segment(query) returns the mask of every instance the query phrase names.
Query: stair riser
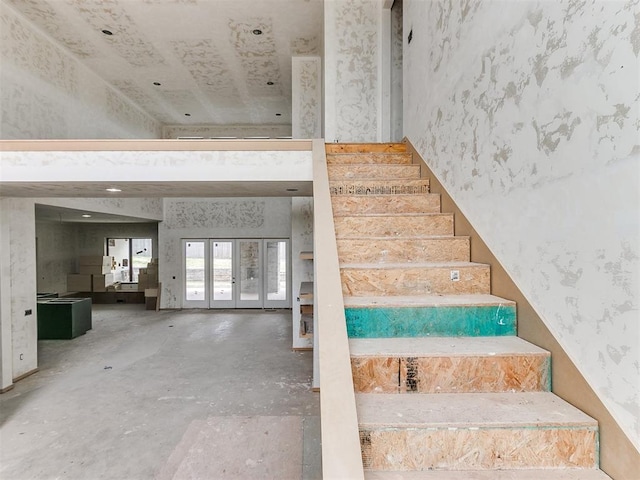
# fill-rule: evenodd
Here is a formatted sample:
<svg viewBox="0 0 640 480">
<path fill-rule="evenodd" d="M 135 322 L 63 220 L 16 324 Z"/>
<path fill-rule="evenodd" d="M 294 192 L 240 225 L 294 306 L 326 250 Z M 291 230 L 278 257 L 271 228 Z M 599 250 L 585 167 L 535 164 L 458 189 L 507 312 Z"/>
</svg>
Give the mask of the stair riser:
<svg viewBox="0 0 640 480">
<path fill-rule="evenodd" d="M 371 268 L 341 268 L 342 291 L 344 295 L 353 296 L 378 296 L 389 295 L 393 296 L 439 294 L 490 294 L 490 269 L 486 264 L 466 267 L 433 267 L 429 268 L 415 267 L 375 269 Z M 451 281 L 452 272 L 459 272 L 459 281 Z"/>
<path fill-rule="evenodd" d="M 412 195 L 425 194 L 429 193 L 429 179 L 405 179 L 403 180 L 350 180 L 330 181 L 330 193 L 332 196 L 339 195 Z"/>
<path fill-rule="evenodd" d="M 468 262 L 470 255 L 469 239 L 465 237 L 450 237 L 434 239 L 400 239 L 378 240 L 354 239 L 338 239 L 337 244 L 340 263 L 366 263 L 427 262 L 452 262 L 457 261 Z"/>
<path fill-rule="evenodd" d="M 327 143 L 325 146 L 325 153 L 371 153 L 375 152 L 390 153 L 404 153 L 408 150 L 406 144 L 400 143 L 350 143 L 352 144 L 344 143 Z"/>
<path fill-rule="evenodd" d="M 335 217 L 334 221 L 336 238 L 358 237 L 388 237 L 411 236 L 453 236 L 453 215 L 447 214 L 430 214 L 418 216 L 391 216 L 369 217 Z"/>
<path fill-rule="evenodd" d="M 378 196 L 372 195 L 349 196 L 345 195 L 332 197 L 333 212 L 334 216 L 343 216 L 351 214 L 357 214 L 408 213 L 440 213 L 440 196 L 437 194 L 422 194 L 418 195 L 382 195 Z"/>
<path fill-rule="evenodd" d="M 414 357 L 352 357 L 351 362 L 355 392 L 360 393 L 453 393 L 550 391 L 550 357 L 546 355 L 501 355 L 499 356 Z"/>
<path fill-rule="evenodd" d="M 409 153 L 344 153 L 340 154 L 326 154 L 327 165 L 369 164 L 397 164 L 408 165 L 412 164 L 412 155 Z"/>
<path fill-rule="evenodd" d="M 405 429 L 386 428 L 370 429 L 360 426 L 360 434 L 364 468 L 374 470 L 426 470 L 430 469 L 471 470 L 546 468 L 597 468 L 597 431 L 590 427 L 543 427 L 423 429 L 419 428 Z"/>
<path fill-rule="evenodd" d="M 420 337 L 497 336 L 516 335 L 517 323 L 515 305 L 503 306 L 449 307 L 395 308 L 345 308 L 348 337 L 353 338 L 375 338 Z"/>
<path fill-rule="evenodd" d="M 340 180 L 365 179 L 420 179 L 420 165 L 361 165 L 355 164 L 353 165 L 328 165 L 328 171 L 329 179 L 333 181 Z"/>
</svg>

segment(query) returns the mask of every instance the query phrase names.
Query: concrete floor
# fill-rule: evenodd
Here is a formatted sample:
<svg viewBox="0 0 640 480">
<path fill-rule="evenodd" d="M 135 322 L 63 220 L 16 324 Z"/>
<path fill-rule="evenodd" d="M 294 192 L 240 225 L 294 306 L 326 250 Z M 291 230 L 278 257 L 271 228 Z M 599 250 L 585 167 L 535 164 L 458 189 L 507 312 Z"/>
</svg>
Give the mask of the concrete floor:
<svg viewBox="0 0 640 480">
<path fill-rule="evenodd" d="M 321 479 L 319 394 L 311 392 L 312 353 L 291 351 L 291 312 L 287 311 L 224 310 L 148 311 L 137 305 L 93 305 L 93 330 L 73 340 L 39 341 L 39 372 L 17 383 L 14 389 L 0 396 L 0 478 L 17 480 L 54 479 L 246 479 Z"/>
</svg>

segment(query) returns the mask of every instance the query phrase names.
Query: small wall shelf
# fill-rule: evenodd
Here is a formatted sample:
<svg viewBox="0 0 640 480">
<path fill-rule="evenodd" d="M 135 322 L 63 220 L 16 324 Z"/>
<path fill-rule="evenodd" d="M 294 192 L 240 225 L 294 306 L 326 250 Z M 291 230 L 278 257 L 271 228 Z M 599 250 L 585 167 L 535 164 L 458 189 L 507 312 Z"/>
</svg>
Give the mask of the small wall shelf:
<svg viewBox="0 0 640 480">
<path fill-rule="evenodd" d="M 299 258 L 303 260 L 313 260 L 313 252 L 311 251 L 303 251 L 299 253 Z"/>
<path fill-rule="evenodd" d="M 313 282 L 301 282 L 299 297 L 301 299 L 309 300 L 313 300 L 313 292 L 314 286 Z"/>
</svg>

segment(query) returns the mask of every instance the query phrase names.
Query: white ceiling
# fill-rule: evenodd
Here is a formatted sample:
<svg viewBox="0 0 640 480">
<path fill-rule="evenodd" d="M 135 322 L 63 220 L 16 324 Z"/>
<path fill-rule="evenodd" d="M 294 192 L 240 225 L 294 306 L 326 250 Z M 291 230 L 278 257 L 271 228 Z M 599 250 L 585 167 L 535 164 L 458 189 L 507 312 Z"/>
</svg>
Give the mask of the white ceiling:
<svg viewBox="0 0 640 480">
<path fill-rule="evenodd" d="M 163 124 L 272 125 L 291 123 L 291 56 L 319 54 L 322 35 L 322 0 L 4 0 L 68 50 L 83 63 Z M 103 30 L 109 30 L 113 35 L 104 35 Z M 263 34 L 255 35 L 253 30 L 261 30 Z"/>
<path fill-rule="evenodd" d="M 85 210 L 79 210 L 48 205 L 36 204 L 35 209 L 36 221 L 55 223 L 156 223 L 158 221 L 141 218 L 102 213 Z M 83 217 L 83 215 L 90 215 L 90 217 Z"/>
<path fill-rule="evenodd" d="M 73 55 L 159 122 L 166 125 L 287 125 L 291 123 L 291 57 L 297 55 L 317 55 L 321 49 L 323 0 L 2 0 L 24 15 L 29 21 L 64 47 Z M 209 197 L 214 196 L 286 196 L 311 195 L 310 183 L 261 182 L 237 184 L 218 182 L 210 184 L 203 182 L 186 184 L 131 184 L 126 196 L 166 197 L 173 196 Z M 54 197 L 94 196 L 97 186 L 90 184 L 29 184 L 3 186 L 2 196 Z M 83 219 L 80 211 L 38 205 L 37 216 L 39 221 L 88 222 L 127 222 L 144 220 L 90 212 L 92 217 Z M 259 36 L 252 32 L 257 29 L 263 31 Z M 112 35 L 103 34 L 103 30 L 111 31 Z"/>
</svg>

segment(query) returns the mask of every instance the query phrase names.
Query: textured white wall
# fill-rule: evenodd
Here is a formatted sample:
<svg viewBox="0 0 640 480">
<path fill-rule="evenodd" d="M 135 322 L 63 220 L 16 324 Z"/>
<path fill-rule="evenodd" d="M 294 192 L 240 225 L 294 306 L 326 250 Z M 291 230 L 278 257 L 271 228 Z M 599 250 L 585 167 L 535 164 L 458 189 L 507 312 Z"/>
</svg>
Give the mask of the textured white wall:
<svg viewBox="0 0 640 480">
<path fill-rule="evenodd" d="M 292 57 L 292 137 L 299 139 L 322 138 L 322 117 L 321 113 L 322 97 L 322 85 L 321 80 L 322 74 L 321 61 L 320 57 Z"/>
<path fill-rule="evenodd" d="M 0 57 L 3 65 L 0 71 L 0 102 L 1 106 L 0 139 L 115 138 L 161 138 L 161 125 L 69 55 L 67 51 L 41 32 L 33 28 L 30 23 L 3 2 L 0 6 Z"/>
<path fill-rule="evenodd" d="M 404 131 L 439 178 L 630 438 L 638 447 L 640 430 L 638 294 L 640 148 L 639 144 L 638 55 L 640 48 L 640 20 L 637 2 L 604 1 L 520 2 L 489 1 L 465 2 L 404 0 L 405 55 Z M 406 35 L 413 28 L 413 42 L 407 46 Z"/>
<path fill-rule="evenodd" d="M 67 274 L 77 272 L 77 225 L 69 223 L 45 222 L 36 221 L 35 233 L 37 241 L 37 263 L 36 267 L 37 275 L 37 292 L 56 292 L 61 293 L 66 292 Z"/>
<path fill-rule="evenodd" d="M 164 198 L 164 221 L 158 225 L 159 259 L 159 280 L 162 284 L 161 308 L 182 308 L 182 252 L 181 239 L 214 238 L 289 238 L 291 233 L 291 198 L 266 197 L 248 198 Z"/>
<path fill-rule="evenodd" d="M 3 251 L 8 251 L 8 258 L 3 254 L 2 276 L 10 278 L 8 286 L 3 280 L 0 302 L 2 302 L 2 357 L 3 383 L 5 372 L 10 372 L 14 379 L 37 368 L 37 328 L 36 287 L 35 228 L 35 202 L 31 199 L 0 198 L 0 213 L 3 225 L 2 245 L 0 245 Z M 33 312 L 29 315 L 25 314 L 26 309 Z M 9 261 L 8 265 L 4 264 L 5 259 Z"/>
<path fill-rule="evenodd" d="M 380 26 L 382 11 L 382 2 L 378 0 L 325 0 L 324 70 L 325 74 L 325 137 L 328 142 L 367 142 L 379 140 L 382 133 L 381 104 L 381 86 L 380 71 L 381 67 Z"/>
</svg>

